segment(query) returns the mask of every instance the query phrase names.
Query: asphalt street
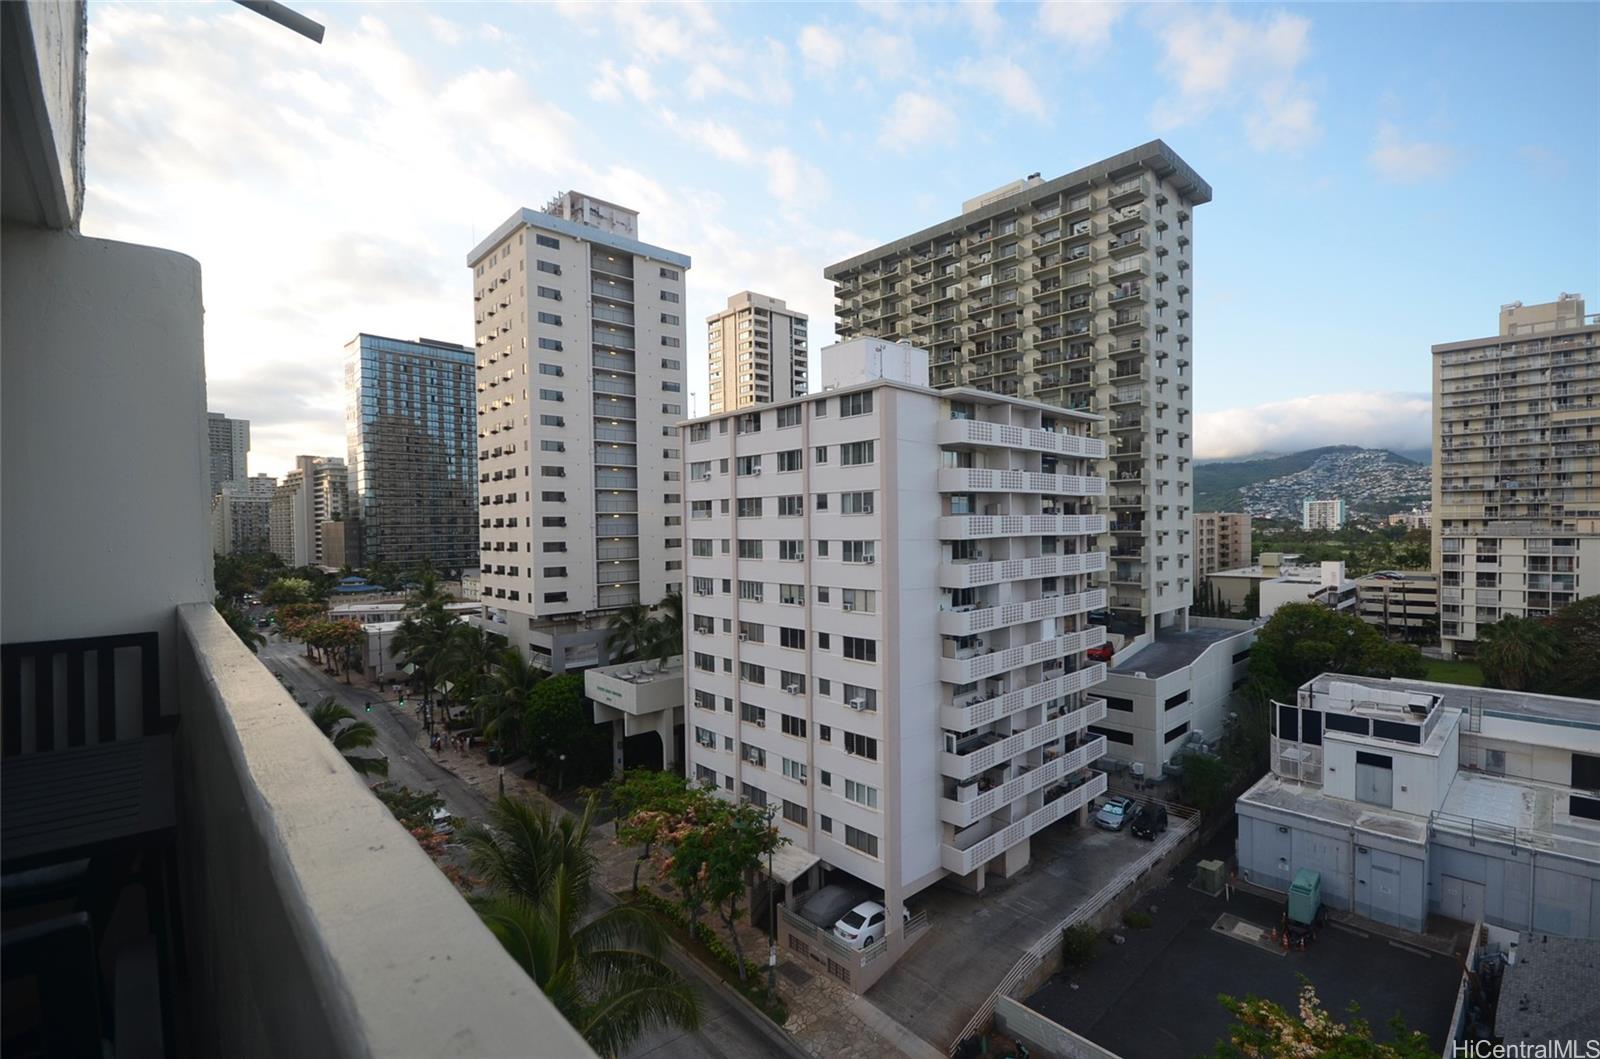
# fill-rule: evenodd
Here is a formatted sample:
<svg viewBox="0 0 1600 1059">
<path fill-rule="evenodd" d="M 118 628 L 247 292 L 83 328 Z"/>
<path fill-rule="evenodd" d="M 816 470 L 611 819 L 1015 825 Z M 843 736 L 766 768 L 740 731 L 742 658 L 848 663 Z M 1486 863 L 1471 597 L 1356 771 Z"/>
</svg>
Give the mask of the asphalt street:
<svg viewBox="0 0 1600 1059">
<path fill-rule="evenodd" d="M 371 720 L 378 732 L 377 748 L 389 761 L 389 780 L 415 789 L 437 792 L 453 815 L 478 823 L 486 822 L 493 791 L 482 791 L 442 767 L 427 751 L 427 742 L 414 706 L 399 709 L 392 700 L 381 700 L 373 690 L 357 685 L 346 685 L 339 676 L 326 674 L 308 658 L 302 645 L 271 635 L 258 656 L 302 704 L 311 705 L 330 695 L 361 719 Z M 649 1035 L 624 1054 L 624 1059 L 753 1059 L 783 1054 L 802 1055 L 793 1043 L 758 1023 L 762 1018 L 709 982 L 708 973 L 674 950 L 668 950 L 668 961 L 686 976 L 699 983 L 703 1005 L 702 1026 L 695 1032 L 667 1031 Z M 371 713 L 364 712 L 368 702 L 375 703 Z"/>
</svg>

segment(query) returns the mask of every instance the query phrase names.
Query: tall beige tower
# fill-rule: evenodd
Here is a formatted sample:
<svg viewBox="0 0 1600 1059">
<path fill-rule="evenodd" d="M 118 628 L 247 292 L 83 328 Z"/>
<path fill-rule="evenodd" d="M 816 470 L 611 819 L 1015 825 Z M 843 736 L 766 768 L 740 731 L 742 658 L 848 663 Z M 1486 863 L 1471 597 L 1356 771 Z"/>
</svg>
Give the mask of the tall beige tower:
<svg viewBox="0 0 1600 1059">
<path fill-rule="evenodd" d="M 1196 577 L 1192 562 L 1192 317 L 1193 208 L 1211 200 L 1211 188 L 1166 144 L 1158 139 L 1049 181 L 1035 174 L 964 203 L 961 214 L 828 267 L 823 273 L 836 284 L 838 337 L 883 337 L 929 349 L 931 381 L 935 387 L 966 387 L 1098 413 L 1110 452 L 1096 469 L 1110 481 L 1111 629 L 1139 648 L 1151 642 L 1157 629 L 1185 626 Z"/>
<path fill-rule="evenodd" d="M 709 373 L 709 414 L 716 414 L 756 404 L 764 404 L 804 396 L 808 388 L 808 316 L 789 309 L 783 300 L 746 291 L 730 296 L 726 309 L 707 318 Z"/>
<path fill-rule="evenodd" d="M 1562 294 L 1556 302 L 1527 306 L 1518 302 L 1502 307 L 1497 336 L 1433 346 L 1433 563 L 1439 573 L 1440 646 L 1447 657 L 1471 652 L 1480 630 L 1508 615 L 1544 617 L 1579 598 L 1600 592 L 1600 407 L 1600 317 L 1587 316 L 1582 295 Z"/>
<path fill-rule="evenodd" d="M 522 208 L 468 254 L 474 289 L 481 598 L 498 629 L 537 663 L 555 672 L 603 661 L 609 613 L 634 603 L 655 604 L 682 579 L 681 466 L 677 424 L 685 416 L 684 305 L 688 256 L 640 242 L 636 211 L 577 192 L 560 194 L 541 211 Z"/>
</svg>

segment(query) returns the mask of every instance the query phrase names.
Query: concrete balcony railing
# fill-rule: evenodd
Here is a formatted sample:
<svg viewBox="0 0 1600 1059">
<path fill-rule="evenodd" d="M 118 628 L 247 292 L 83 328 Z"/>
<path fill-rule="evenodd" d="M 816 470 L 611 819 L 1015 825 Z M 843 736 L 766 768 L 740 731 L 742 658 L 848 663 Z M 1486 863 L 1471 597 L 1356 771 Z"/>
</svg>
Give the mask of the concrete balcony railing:
<svg viewBox="0 0 1600 1059">
<path fill-rule="evenodd" d="M 941 445 L 966 444 L 992 446 L 1095 459 L 1104 458 L 1107 453 L 1105 440 L 1085 436 L 992 423 L 976 420 L 947 420 L 939 423 L 938 440 Z"/>
<path fill-rule="evenodd" d="M 973 698 L 954 705 L 942 707 L 940 713 L 942 727 L 955 731 L 967 731 L 1050 701 L 1094 687 L 1105 680 L 1105 664 L 1093 663 L 1072 672 L 987 698 Z M 1069 714 L 1085 725 L 1104 719 L 1106 709 L 1102 699 L 1090 699 L 1084 707 Z"/>
<path fill-rule="evenodd" d="M 1043 536 L 1079 536 L 1104 534 L 1108 528 L 1105 515 L 958 515 L 940 517 L 937 533 L 942 540 L 959 540 L 1001 537 Z"/>
<path fill-rule="evenodd" d="M 178 807 L 182 922 L 189 945 L 191 996 L 184 998 L 196 1054 L 271 1057 L 290 1055 L 396 1057 L 427 1055 L 486 1056 L 525 1054 L 535 1040 L 541 1055 L 592 1056 L 590 1049 L 509 956 L 441 872 L 208 604 L 178 607 Z"/>
<path fill-rule="evenodd" d="M 1000 492 L 1037 493 L 1072 496 L 1100 496 L 1105 494 L 1105 479 L 1099 477 L 1051 474 L 1018 470 L 1001 470 L 982 468 L 941 468 L 938 474 L 938 487 L 941 492 Z"/>
<path fill-rule="evenodd" d="M 1104 643 L 1105 629 L 1100 626 L 1091 626 L 1085 630 L 996 651 L 978 654 L 963 658 L 940 658 L 940 679 L 951 684 L 965 684 L 1030 665 L 1058 659 Z"/>
<path fill-rule="evenodd" d="M 1068 712 L 1029 728 L 978 746 L 964 753 L 942 752 L 940 770 L 942 775 L 959 781 L 970 779 L 996 765 L 1005 763 L 1021 754 L 1054 741 L 1067 734 L 1082 730 L 1088 721 L 1077 716 L 1085 711 Z"/>
<path fill-rule="evenodd" d="M 1036 599 L 967 610 L 942 610 L 939 616 L 939 630 L 942 635 L 965 636 L 984 632 L 994 629 L 1093 611 L 1105 607 L 1105 590 L 1098 589 L 1079 593 L 1047 596 Z"/>
<path fill-rule="evenodd" d="M 1002 582 L 1100 572 L 1106 568 L 1106 554 L 1098 551 L 1060 555 L 1049 555 L 987 562 L 943 563 L 939 570 L 939 584 L 941 588 L 955 589 L 977 587 Z"/>
<path fill-rule="evenodd" d="M 1096 772 L 1087 782 L 1001 830 L 978 840 L 964 849 L 942 843 L 940 850 L 941 868 L 964 876 L 1049 825 L 1082 808 L 1106 790 L 1106 776 Z"/>
<path fill-rule="evenodd" d="M 940 798 L 940 820 L 958 827 L 967 827 L 993 812 L 1082 769 L 1105 755 L 1106 740 L 1102 735 L 1067 753 L 1044 763 L 1004 783 L 965 800 Z"/>
</svg>

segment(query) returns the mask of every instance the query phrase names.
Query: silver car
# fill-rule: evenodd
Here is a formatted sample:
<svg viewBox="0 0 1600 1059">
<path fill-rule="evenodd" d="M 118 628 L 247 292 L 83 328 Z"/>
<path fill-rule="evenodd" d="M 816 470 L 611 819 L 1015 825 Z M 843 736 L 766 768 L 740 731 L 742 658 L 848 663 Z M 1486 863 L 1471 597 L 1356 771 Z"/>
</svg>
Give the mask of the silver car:
<svg viewBox="0 0 1600 1059">
<path fill-rule="evenodd" d="M 1115 796 L 1106 800 L 1095 814 L 1094 821 L 1098 827 L 1112 831 L 1121 831 L 1132 816 L 1133 801 L 1127 797 Z"/>
</svg>

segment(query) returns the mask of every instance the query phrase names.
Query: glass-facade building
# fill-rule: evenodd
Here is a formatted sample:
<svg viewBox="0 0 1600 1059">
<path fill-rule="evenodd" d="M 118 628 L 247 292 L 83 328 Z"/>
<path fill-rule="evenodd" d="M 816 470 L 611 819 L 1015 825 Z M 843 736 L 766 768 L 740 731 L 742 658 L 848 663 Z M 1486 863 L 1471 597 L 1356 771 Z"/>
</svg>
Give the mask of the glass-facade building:
<svg viewBox="0 0 1600 1059">
<path fill-rule="evenodd" d="M 362 526 L 362 561 L 368 565 L 382 561 L 409 568 L 428 558 L 439 571 L 453 573 L 477 567 L 476 364 L 470 347 L 427 339 L 410 341 L 362 333 L 347 344 L 345 370 L 346 420 L 351 492 Z"/>
</svg>

